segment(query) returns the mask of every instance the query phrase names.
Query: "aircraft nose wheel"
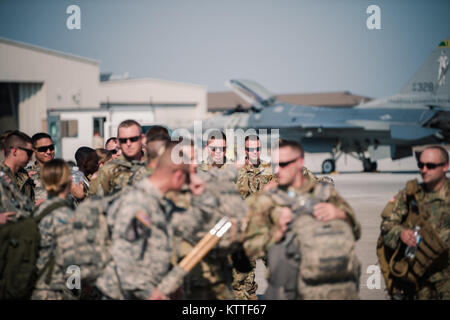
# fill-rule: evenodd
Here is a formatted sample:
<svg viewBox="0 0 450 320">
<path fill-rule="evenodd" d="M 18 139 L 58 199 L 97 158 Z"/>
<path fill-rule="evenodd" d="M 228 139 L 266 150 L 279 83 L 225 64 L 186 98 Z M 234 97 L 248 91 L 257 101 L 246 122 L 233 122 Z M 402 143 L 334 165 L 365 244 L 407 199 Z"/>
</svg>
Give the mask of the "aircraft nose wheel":
<svg viewBox="0 0 450 320">
<path fill-rule="evenodd" d="M 322 171 L 324 174 L 328 174 L 335 171 L 335 160 L 331 159 L 327 159 L 323 161 L 322 166 Z"/>
</svg>

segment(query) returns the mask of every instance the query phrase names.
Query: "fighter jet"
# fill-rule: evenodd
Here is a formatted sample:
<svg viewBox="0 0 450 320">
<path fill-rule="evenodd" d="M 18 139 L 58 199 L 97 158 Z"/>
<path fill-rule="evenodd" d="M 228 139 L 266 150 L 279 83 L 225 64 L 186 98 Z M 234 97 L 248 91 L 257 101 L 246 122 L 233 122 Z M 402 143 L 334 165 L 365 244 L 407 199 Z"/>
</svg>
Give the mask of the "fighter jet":
<svg viewBox="0 0 450 320">
<path fill-rule="evenodd" d="M 230 128 L 253 129 L 278 129 L 282 138 L 297 140 L 302 143 L 306 152 L 331 154 L 330 158 L 323 161 L 322 166 L 323 173 L 330 173 L 336 169 L 336 161 L 343 153 L 348 154 L 362 161 L 364 171 L 377 171 L 377 160 L 389 157 L 394 160 L 404 158 L 413 155 L 413 146 L 432 144 L 450 143 L 450 80 L 447 74 L 449 67 L 450 40 L 444 40 L 437 47 L 425 63 L 414 75 L 398 94 L 348 108 L 336 108 L 293 105 L 278 101 L 275 96 L 254 81 L 246 80 L 230 80 L 226 83 L 233 91 L 253 106 L 247 110 L 235 110 L 209 119 L 203 122 L 203 129 L 216 128 L 225 129 Z"/>
</svg>

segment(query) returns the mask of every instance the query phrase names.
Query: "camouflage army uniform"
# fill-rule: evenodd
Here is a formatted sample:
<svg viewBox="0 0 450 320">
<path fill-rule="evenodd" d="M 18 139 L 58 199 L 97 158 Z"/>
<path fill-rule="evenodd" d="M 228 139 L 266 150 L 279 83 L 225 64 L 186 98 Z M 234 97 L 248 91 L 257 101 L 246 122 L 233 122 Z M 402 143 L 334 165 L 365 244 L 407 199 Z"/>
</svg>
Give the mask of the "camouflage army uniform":
<svg viewBox="0 0 450 320">
<path fill-rule="evenodd" d="M 312 192 L 318 183 L 306 177 L 304 178 L 302 187 L 297 189 L 290 186 L 287 190 L 280 187 L 269 191 L 265 191 L 249 198 L 250 210 L 250 216 L 248 225 L 245 236 L 244 245 L 245 250 L 248 255 L 256 259 L 261 258 L 265 258 L 270 247 L 276 242 L 274 236 L 275 230 L 282 207 L 287 205 L 276 201 L 277 197 L 277 193 L 282 193 L 281 199 L 288 193 L 293 193 L 299 195 Z M 331 203 L 346 213 L 347 219 L 351 226 L 356 240 L 360 238 L 361 232 L 361 228 L 359 223 L 356 218 L 353 210 L 343 198 L 332 187 L 330 196 L 327 202 Z"/>
<path fill-rule="evenodd" d="M 142 161 L 134 160 L 130 161 L 125 158 L 123 154 L 118 158 L 113 160 L 102 167 L 98 172 L 97 178 L 92 181 L 89 192 L 92 195 L 105 196 L 119 191 L 125 186 L 133 184 L 133 174 L 138 171 L 141 167 L 146 166 L 146 158 L 140 160 Z"/>
<path fill-rule="evenodd" d="M 120 205 L 116 208 L 115 217 L 113 223 L 111 253 L 113 260 L 107 264 L 103 273 L 96 281 L 96 287 L 107 297 L 113 299 L 148 299 L 156 287 L 167 296 L 171 293 L 166 286 L 166 282 L 174 282 L 181 285 L 184 273 L 169 273 L 173 243 L 174 229 L 170 221 L 174 217 L 170 204 L 148 179 L 144 179 L 124 193 L 120 200 Z M 197 231 L 197 228 L 205 217 L 192 214 L 179 217 L 180 225 L 177 231 L 182 235 L 188 237 Z M 109 224 L 113 221 L 108 218 Z"/>
<path fill-rule="evenodd" d="M 447 178 L 442 188 L 435 192 L 428 192 L 424 190 L 423 184 L 419 184 L 419 189 L 417 193 L 418 205 L 427 216 L 427 220 L 438 235 L 448 248 L 450 247 L 450 178 Z M 414 229 L 412 225 L 407 226 L 401 225 L 408 215 L 407 187 L 398 193 L 387 205 L 382 214 L 381 233 L 384 243 L 390 248 L 395 250 L 401 242 L 400 237 L 401 232 L 406 229 Z M 436 269 L 426 273 L 425 279 L 421 279 L 419 283 L 420 288 L 413 299 L 450 299 L 450 256 L 449 254 L 445 265 Z M 415 183 L 411 181 L 407 183 Z"/>
<path fill-rule="evenodd" d="M 39 230 L 41 235 L 41 239 L 39 247 L 39 255 L 36 264 L 39 273 L 43 272 L 36 285 L 31 298 L 33 300 L 64 300 L 76 298 L 66 286 L 66 281 L 65 277 L 66 273 L 65 267 L 54 263 L 55 259 L 54 257 L 57 247 L 62 245 L 56 234 L 64 234 L 65 229 L 70 230 L 69 226 L 73 217 L 73 212 L 72 208 L 65 206 L 54 210 L 43 218 L 39 224 Z M 41 204 L 35 215 L 38 215 L 49 206 L 55 203 L 66 201 L 57 197 L 53 197 Z"/>
<path fill-rule="evenodd" d="M 317 182 L 323 182 L 328 183 L 334 186 L 334 181 L 331 177 L 327 176 L 318 177 L 311 172 L 310 170 L 305 167 L 303 167 L 303 172 L 302 170 L 303 176 L 307 177 L 311 180 Z"/>
<path fill-rule="evenodd" d="M 209 171 L 199 172 L 199 176 L 205 181 L 205 191 L 199 201 L 194 204 L 188 199 L 193 196 L 187 188 L 176 193 L 172 193 L 165 195 L 172 200 L 177 207 L 181 207 L 188 210 L 198 208 L 210 218 L 203 221 L 201 231 L 196 233 L 193 237 L 189 238 L 184 237 L 175 239 L 175 263 L 188 254 L 196 243 L 224 216 L 234 219 L 240 226 L 244 222 L 249 208 L 242 199 L 234 185 L 236 179 L 237 169 L 233 166 L 228 166 L 226 170 L 214 168 Z M 232 263 L 230 253 L 234 251 L 239 240 L 237 236 L 237 226 L 234 231 L 226 233 L 215 248 L 208 253 L 199 264 L 189 274 L 185 279 L 184 286 L 184 299 L 219 299 L 235 299 L 231 285 L 232 279 Z M 181 225 L 175 218 L 173 222 L 175 226 Z M 216 205 L 213 199 L 217 200 Z"/>
<path fill-rule="evenodd" d="M 15 175 L 11 172 L 10 168 L 3 163 L 0 166 L 0 171 L 3 171 L 22 193 L 29 198 L 34 204 L 35 202 L 34 187 L 34 183 L 32 179 L 28 175 L 27 171 L 21 167 Z"/>
<path fill-rule="evenodd" d="M 244 166 L 238 170 L 238 176 L 236 185 L 244 200 L 245 199 L 252 194 L 254 194 L 263 189 L 263 187 L 274 179 L 274 174 L 273 176 L 271 165 L 267 163 L 261 161 L 259 165 L 255 166 L 247 161 Z"/>
<path fill-rule="evenodd" d="M 271 172 L 271 168 L 266 163 L 262 163 L 257 169 L 253 169 L 251 165 L 247 164 L 238 171 L 236 185 L 243 198 L 245 199 L 245 195 L 249 195 L 254 189 L 261 188 L 270 181 L 267 170 Z M 254 271 L 247 273 L 242 273 L 233 268 L 232 271 L 233 278 L 232 287 L 234 296 L 239 299 L 246 300 L 250 298 L 252 299 L 256 299 L 257 284 L 254 280 Z M 209 157 L 208 160 L 202 163 L 200 167 L 202 171 L 207 172 L 216 166 L 211 165 L 212 161 Z M 225 160 L 225 164 L 217 169 L 222 170 L 230 166 L 232 164 L 227 164 Z M 250 171 L 254 182 L 250 185 L 248 177 Z M 256 266 L 256 260 L 251 259 L 250 262 L 254 269 Z"/>
<path fill-rule="evenodd" d="M 34 189 L 35 200 L 36 202 L 40 200 L 46 200 L 47 198 L 47 192 L 40 178 L 40 175 L 41 167 L 37 161 L 29 168 L 27 168 L 28 173 L 29 177 L 33 180 L 35 186 Z"/>
<path fill-rule="evenodd" d="M 2 171 L 0 169 L 0 213 L 9 212 L 17 212 L 14 216 L 11 217 L 11 221 L 14 222 L 18 220 L 19 218 L 23 218 L 31 216 L 35 208 L 34 203 L 30 202 L 32 201 L 22 193 L 18 189 L 15 184 L 11 183 L 11 179 Z"/>
<path fill-rule="evenodd" d="M 245 165 L 239 169 L 236 185 L 243 199 L 247 198 L 251 195 L 260 191 L 270 182 L 276 178 L 273 176 L 271 165 L 268 163 L 260 161 L 259 165 L 255 166 L 248 161 L 246 161 Z M 256 292 L 258 287 L 255 281 L 255 276 L 256 260 L 250 258 L 250 262 L 253 270 L 248 273 L 241 273 L 234 269 L 233 270 L 233 287 L 235 295 L 241 300 L 256 299 Z"/>
</svg>

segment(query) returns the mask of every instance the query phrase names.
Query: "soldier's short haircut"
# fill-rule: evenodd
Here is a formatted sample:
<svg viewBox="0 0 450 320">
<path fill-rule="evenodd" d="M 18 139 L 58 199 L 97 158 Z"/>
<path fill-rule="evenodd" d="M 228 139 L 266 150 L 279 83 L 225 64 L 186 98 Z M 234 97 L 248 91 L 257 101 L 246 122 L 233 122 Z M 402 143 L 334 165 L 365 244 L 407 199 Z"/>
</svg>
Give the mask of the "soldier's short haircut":
<svg viewBox="0 0 450 320">
<path fill-rule="evenodd" d="M 254 134 L 252 134 L 245 137 L 245 142 L 250 141 L 258 141 L 260 140 L 258 135 Z"/>
<path fill-rule="evenodd" d="M 133 126 L 137 126 L 139 129 L 139 133 L 142 134 L 142 127 L 137 121 L 130 119 L 122 121 L 120 124 L 119 124 L 117 133 L 119 137 L 119 129 L 122 128 L 127 128 Z"/>
<path fill-rule="evenodd" d="M 5 147 L 5 156 L 8 156 L 11 150 L 11 148 L 21 146 L 19 147 L 24 147 L 28 143 L 32 144 L 32 141 L 30 137 L 26 134 L 20 131 L 16 130 L 8 134 L 7 138 L 6 136 L 4 147 Z"/>
<path fill-rule="evenodd" d="M 86 146 L 78 148 L 75 154 L 75 159 L 77 163 L 77 166 L 80 167 L 80 165 L 85 163 L 93 154 L 97 155 L 96 151 L 93 149 L 89 147 L 84 147 Z"/>
<path fill-rule="evenodd" d="M 0 150 L 4 150 L 5 148 L 5 142 L 8 135 L 12 132 L 14 131 L 12 130 L 7 130 L 3 132 L 0 136 Z"/>
<path fill-rule="evenodd" d="M 147 141 L 151 139 L 154 136 L 158 136 L 165 135 L 169 137 L 170 139 L 170 135 L 168 129 L 162 126 L 158 125 L 154 125 L 147 130 L 145 134 Z"/>
<path fill-rule="evenodd" d="M 209 130 L 207 137 L 206 142 L 208 146 L 212 140 L 219 139 L 223 139 L 226 143 L 226 136 L 224 132 L 220 130 L 211 130 L 210 132 Z"/>
<path fill-rule="evenodd" d="M 111 137 L 108 139 L 107 140 L 105 144 L 105 149 L 107 146 L 110 142 L 111 141 L 113 141 L 117 143 L 117 137 Z"/>
<path fill-rule="evenodd" d="M 279 142 L 279 149 L 286 147 L 289 147 L 295 150 L 299 151 L 301 158 L 304 158 L 304 150 L 301 144 L 295 141 L 281 139 Z"/>
<path fill-rule="evenodd" d="M 32 139 L 32 143 L 33 147 L 36 147 L 37 141 L 38 141 L 44 138 L 48 138 L 48 139 L 52 140 L 51 136 L 49 134 L 42 132 L 41 132 L 33 135 L 31 139 Z"/>
<path fill-rule="evenodd" d="M 444 163 L 448 164 L 449 162 L 449 156 L 447 150 L 441 146 L 437 145 L 433 146 L 430 146 L 425 148 L 423 151 L 430 149 L 434 149 L 437 150 L 441 153 L 441 157 Z"/>
<path fill-rule="evenodd" d="M 150 161 L 155 159 L 160 156 L 163 149 L 163 148 L 167 142 L 171 141 L 170 137 L 168 135 L 164 134 L 157 134 L 149 137 L 147 137 L 147 141 L 146 144 L 148 160 Z"/>
<path fill-rule="evenodd" d="M 173 161 L 172 156 L 172 150 L 181 142 L 177 141 L 167 141 L 165 145 L 164 146 L 164 150 L 161 155 L 156 168 L 156 171 L 163 170 L 170 168 L 173 170 L 180 169 L 186 172 L 190 171 L 189 170 L 189 162 L 185 162 L 184 164 L 177 164 Z M 180 149 L 178 155 L 180 158 L 184 158 L 185 156 L 182 149 Z"/>
</svg>

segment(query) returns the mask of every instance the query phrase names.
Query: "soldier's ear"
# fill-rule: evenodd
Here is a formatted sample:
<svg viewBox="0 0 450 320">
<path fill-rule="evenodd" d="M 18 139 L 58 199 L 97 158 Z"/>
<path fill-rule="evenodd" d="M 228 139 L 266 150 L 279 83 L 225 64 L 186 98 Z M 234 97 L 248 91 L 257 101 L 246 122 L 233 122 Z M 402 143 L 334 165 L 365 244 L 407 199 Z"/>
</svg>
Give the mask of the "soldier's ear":
<svg viewBox="0 0 450 320">
<path fill-rule="evenodd" d="M 143 145 L 146 145 L 147 141 L 147 139 L 145 135 L 143 134 L 141 134 L 141 141 Z"/>
</svg>

